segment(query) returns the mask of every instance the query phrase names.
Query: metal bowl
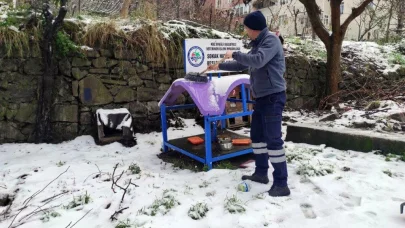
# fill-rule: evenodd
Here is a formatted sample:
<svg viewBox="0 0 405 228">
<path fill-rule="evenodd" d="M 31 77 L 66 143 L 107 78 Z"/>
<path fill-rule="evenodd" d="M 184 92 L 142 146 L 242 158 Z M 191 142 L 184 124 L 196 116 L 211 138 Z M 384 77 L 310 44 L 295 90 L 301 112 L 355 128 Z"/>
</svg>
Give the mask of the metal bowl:
<svg viewBox="0 0 405 228">
<path fill-rule="evenodd" d="M 219 143 L 220 145 L 221 150 L 232 150 L 233 146 L 232 142 L 222 142 L 224 143 Z"/>
</svg>

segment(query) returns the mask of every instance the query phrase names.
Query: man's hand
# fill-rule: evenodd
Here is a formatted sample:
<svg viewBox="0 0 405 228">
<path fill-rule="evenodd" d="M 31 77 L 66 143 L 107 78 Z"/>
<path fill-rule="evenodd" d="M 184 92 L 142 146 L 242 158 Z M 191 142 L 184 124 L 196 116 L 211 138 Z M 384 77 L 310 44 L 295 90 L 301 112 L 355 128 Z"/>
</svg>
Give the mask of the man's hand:
<svg viewBox="0 0 405 228">
<path fill-rule="evenodd" d="M 227 51 L 225 55 L 225 59 L 231 59 L 232 57 L 233 52 L 231 51 Z"/>
<path fill-rule="evenodd" d="M 215 71 L 219 70 L 219 65 L 217 64 L 213 65 L 209 65 L 207 68 L 208 71 Z"/>
</svg>

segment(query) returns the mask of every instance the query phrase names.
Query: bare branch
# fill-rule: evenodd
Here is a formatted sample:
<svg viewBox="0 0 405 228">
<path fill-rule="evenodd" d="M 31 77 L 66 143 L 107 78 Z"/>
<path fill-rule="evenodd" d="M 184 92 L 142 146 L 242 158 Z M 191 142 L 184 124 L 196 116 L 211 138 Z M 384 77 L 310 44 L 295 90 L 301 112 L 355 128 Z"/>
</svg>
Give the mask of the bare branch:
<svg viewBox="0 0 405 228">
<path fill-rule="evenodd" d="M 316 2 L 317 1 L 311 0 L 299 0 L 305 7 L 312 25 L 314 31 L 326 46 L 329 46 L 330 41 L 329 38 L 330 36 L 328 31 L 325 27 L 320 18 L 320 16 L 321 12 L 319 7 Z"/>
<path fill-rule="evenodd" d="M 60 174 L 54 179 L 50 182 L 42 189 L 36 192 L 28 198 L 23 202 L 23 206 L 17 214 L 15 215 L 8 228 L 10 228 L 13 224 L 15 220 L 22 211 L 28 207 L 28 203 L 32 200 L 39 194 L 43 191 L 51 184 L 56 180 L 62 175 L 68 171 L 70 167 L 70 165 L 65 171 Z"/>
<path fill-rule="evenodd" d="M 77 221 L 71 226 L 70 227 L 68 226 L 72 223 L 68 223 L 70 224 L 65 228 L 72 228 L 73 227 L 79 222 L 93 210 L 94 209 L 91 209 Z"/>
<path fill-rule="evenodd" d="M 342 35 L 343 34 L 345 34 L 348 27 L 351 22 L 362 13 L 365 9 L 373 0 L 364 0 L 364 1 L 359 7 L 355 8 L 352 9 L 352 12 L 342 25 L 341 28 Z"/>
<path fill-rule="evenodd" d="M 114 214 L 110 216 L 110 220 L 113 221 L 118 219 L 115 217 L 119 214 L 124 213 L 122 212 L 130 207 L 126 207 L 124 208 L 123 208 L 119 210 L 114 212 Z"/>
</svg>

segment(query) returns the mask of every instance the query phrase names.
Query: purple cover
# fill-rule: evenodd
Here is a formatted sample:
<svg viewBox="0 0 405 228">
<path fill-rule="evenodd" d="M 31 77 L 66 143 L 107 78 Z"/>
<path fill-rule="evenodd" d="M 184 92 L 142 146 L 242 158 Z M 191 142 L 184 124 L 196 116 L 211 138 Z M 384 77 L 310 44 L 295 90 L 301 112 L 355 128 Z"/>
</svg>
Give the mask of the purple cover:
<svg viewBox="0 0 405 228">
<path fill-rule="evenodd" d="M 245 84 L 248 89 L 250 85 L 249 77 L 251 76 L 245 74 L 239 75 L 223 76 L 219 78 L 213 76 L 211 81 L 207 83 L 199 83 L 188 81 L 184 79 L 178 79 L 174 81 L 161 100 L 160 99 L 159 105 L 164 104 L 168 106 L 174 105 L 176 104 L 176 100 L 179 96 L 181 94 L 186 91 L 189 93 L 197 107 L 198 107 L 201 114 L 206 116 L 209 115 L 211 116 L 220 115 L 224 112 L 225 108 L 226 101 L 229 95 L 235 87 Z"/>
</svg>

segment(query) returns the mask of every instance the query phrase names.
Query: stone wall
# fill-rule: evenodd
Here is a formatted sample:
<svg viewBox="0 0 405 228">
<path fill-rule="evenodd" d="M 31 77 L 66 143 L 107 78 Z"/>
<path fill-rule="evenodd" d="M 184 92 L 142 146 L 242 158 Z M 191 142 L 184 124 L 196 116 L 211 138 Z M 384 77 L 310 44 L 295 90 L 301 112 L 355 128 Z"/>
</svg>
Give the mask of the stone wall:
<svg viewBox="0 0 405 228">
<path fill-rule="evenodd" d="M 70 57 L 58 61 L 58 72 L 56 77 L 54 109 L 52 115 L 52 126 L 56 142 L 72 139 L 79 135 L 92 134 L 96 133 L 93 115 L 98 108 L 128 108 L 133 115 L 135 132 L 151 131 L 160 129 L 160 119 L 158 102 L 170 86 L 173 80 L 183 76 L 183 69 L 163 68 L 154 64 L 145 64 L 138 62 L 137 57 L 127 53 L 104 50 L 88 50 L 83 57 Z M 27 57 L 23 59 L 16 57 L 0 59 L 0 130 L 0 143 L 9 142 L 32 142 L 38 96 L 37 85 L 43 71 L 41 58 Z M 186 98 L 183 96 L 179 98 L 179 103 L 184 103 Z"/>
<path fill-rule="evenodd" d="M 52 118 L 53 135 L 56 142 L 72 139 L 80 135 L 91 135 L 95 136 L 96 132 L 93 114 L 99 108 L 127 108 L 133 115 L 135 132 L 141 132 L 160 131 L 160 112 L 158 102 L 175 79 L 183 77 L 184 73 L 181 63 L 167 67 L 157 64 L 151 64 L 142 63 L 136 54 L 106 50 L 86 50 L 83 57 L 73 56 L 58 60 L 53 113 Z M 9 142 L 32 142 L 38 96 L 37 86 L 43 72 L 41 59 L 32 55 L 28 58 L 13 57 L 0 59 L 0 143 Z M 287 70 L 285 76 L 287 83 L 288 107 L 293 109 L 302 108 L 317 108 L 325 83 L 326 64 L 300 55 L 287 53 L 286 58 Z M 186 94 L 179 98 L 178 103 L 192 102 Z M 345 67 L 343 76 L 349 73 L 357 70 Z M 189 114 L 188 118 L 194 116 Z"/>
</svg>

